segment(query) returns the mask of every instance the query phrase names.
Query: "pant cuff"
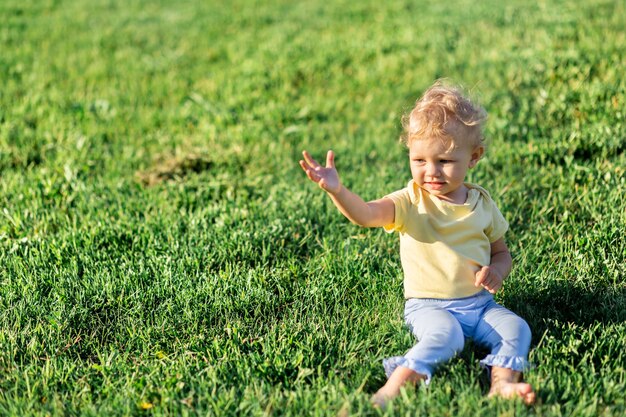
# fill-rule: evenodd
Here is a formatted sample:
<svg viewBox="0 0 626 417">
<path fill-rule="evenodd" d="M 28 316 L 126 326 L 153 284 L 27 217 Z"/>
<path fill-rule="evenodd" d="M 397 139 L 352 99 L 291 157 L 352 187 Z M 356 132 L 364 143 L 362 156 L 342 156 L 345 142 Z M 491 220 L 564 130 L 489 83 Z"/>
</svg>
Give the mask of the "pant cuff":
<svg viewBox="0 0 626 417">
<path fill-rule="evenodd" d="M 419 374 L 426 376 L 425 383 L 427 385 L 429 384 L 431 379 L 432 373 L 429 367 L 422 362 L 412 359 L 400 356 L 383 359 L 383 365 L 387 378 L 389 378 L 395 369 L 399 366 L 406 367 Z"/>
<path fill-rule="evenodd" d="M 520 372 L 524 372 L 532 368 L 532 364 L 527 360 L 523 357 L 519 356 L 512 356 L 493 355 L 489 354 L 485 358 L 479 362 L 484 368 L 488 368 L 494 366 L 505 368 Z"/>
</svg>

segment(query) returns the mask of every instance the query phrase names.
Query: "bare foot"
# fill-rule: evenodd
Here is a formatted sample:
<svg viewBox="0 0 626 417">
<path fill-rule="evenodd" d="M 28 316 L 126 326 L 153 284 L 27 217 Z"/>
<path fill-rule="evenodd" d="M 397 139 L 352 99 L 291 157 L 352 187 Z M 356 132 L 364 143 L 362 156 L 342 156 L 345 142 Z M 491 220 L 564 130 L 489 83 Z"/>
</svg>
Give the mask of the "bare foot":
<svg viewBox="0 0 626 417">
<path fill-rule="evenodd" d="M 376 392 L 370 399 L 370 401 L 374 407 L 379 408 L 384 411 L 391 400 L 397 396 L 387 392 L 381 388 L 381 389 Z"/>
<path fill-rule="evenodd" d="M 426 376 L 415 372 L 409 368 L 401 366 L 398 366 L 389 377 L 386 384 L 382 387 L 371 397 L 370 401 L 374 406 L 384 410 L 392 399 L 398 396 L 402 387 L 412 386 L 414 387 L 418 382 L 426 379 Z"/>
<path fill-rule="evenodd" d="M 523 382 L 523 376 L 521 372 L 506 368 L 503 368 L 495 366 L 491 368 L 491 388 L 489 393 L 489 397 L 497 396 L 503 398 L 511 399 L 518 398 L 522 399 L 525 404 L 530 405 L 534 404 L 536 399 L 536 395 L 531 385 L 527 383 Z"/>
<path fill-rule="evenodd" d="M 534 404 L 536 399 L 536 395 L 531 385 L 524 382 L 517 382 L 499 381 L 498 383 L 492 386 L 488 396 L 491 397 L 496 396 L 509 399 L 516 398 L 521 398 L 525 404 L 530 405 Z"/>
</svg>

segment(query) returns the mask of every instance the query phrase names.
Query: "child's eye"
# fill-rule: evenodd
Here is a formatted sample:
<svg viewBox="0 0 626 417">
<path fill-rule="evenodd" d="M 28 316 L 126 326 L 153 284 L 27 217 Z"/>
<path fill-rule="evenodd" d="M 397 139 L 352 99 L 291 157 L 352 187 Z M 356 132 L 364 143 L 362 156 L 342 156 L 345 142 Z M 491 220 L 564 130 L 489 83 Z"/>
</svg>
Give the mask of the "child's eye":
<svg viewBox="0 0 626 417">
<path fill-rule="evenodd" d="M 443 159 L 439 161 L 441 162 L 439 163 L 446 164 L 454 162 L 451 160 Z"/>
<path fill-rule="evenodd" d="M 425 160 L 423 159 L 414 159 L 414 162 L 419 163 L 420 163 L 420 164 L 425 162 Z"/>
</svg>

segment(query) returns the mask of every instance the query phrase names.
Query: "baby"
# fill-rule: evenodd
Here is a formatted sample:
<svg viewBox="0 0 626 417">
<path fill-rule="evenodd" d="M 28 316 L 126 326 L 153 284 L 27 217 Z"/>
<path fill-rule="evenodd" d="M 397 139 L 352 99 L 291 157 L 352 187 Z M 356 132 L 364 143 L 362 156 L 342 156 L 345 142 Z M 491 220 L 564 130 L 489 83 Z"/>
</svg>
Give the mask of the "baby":
<svg viewBox="0 0 626 417">
<path fill-rule="evenodd" d="M 495 302 L 493 297 L 511 270 L 512 259 L 503 237 L 508 228 L 508 224 L 485 189 L 464 181 L 468 170 L 476 165 L 485 152 L 482 125 L 486 118 L 485 111 L 462 94 L 459 89 L 437 82 L 424 93 L 406 119 L 403 139 L 409 150 L 409 160 L 412 178 L 407 187 L 377 200 L 366 202 L 341 184 L 334 162 L 334 153 L 328 150 L 325 167 L 316 162 L 306 150 L 300 163 L 308 178 L 325 190 L 341 213 L 354 223 L 366 227 L 383 227 L 387 232 L 399 232 L 401 261 L 404 273 L 405 320 L 418 342 L 403 356 L 389 358 L 382 361 L 389 380 L 372 398 L 374 404 L 384 407 L 388 401 L 398 395 L 401 387 L 422 381 L 428 384 L 437 366 L 448 361 L 464 348 L 465 337 L 488 348 L 491 352 L 479 362 L 490 371 L 491 379 L 490 397 L 521 398 L 527 405 L 535 402 L 535 393 L 530 385 L 522 381 L 522 372 L 530 366 L 527 360 L 531 337 L 529 326 L 523 319 Z"/>
</svg>

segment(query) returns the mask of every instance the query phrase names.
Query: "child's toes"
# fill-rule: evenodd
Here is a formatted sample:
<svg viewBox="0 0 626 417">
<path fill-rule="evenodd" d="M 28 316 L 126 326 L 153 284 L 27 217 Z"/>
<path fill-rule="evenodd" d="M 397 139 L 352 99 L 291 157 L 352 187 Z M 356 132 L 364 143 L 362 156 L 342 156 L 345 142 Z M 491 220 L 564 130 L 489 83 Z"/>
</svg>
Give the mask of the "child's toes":
<svg viewBox="0 0 626 417">
<path fill-rule="evenodd" d="M 498 397 L 511 399 L 516 398 L 521 398 L 524 403 L 528 405 L 533 405 L 536 399 L 536 395 L 531 385 L 527 383 L 504 383 L 499 385 L 496 389 L 492 389 L 489 396 L 498 396 Z"/>
<path fill-rule="evenodd" d="M 532 388 L 529 384 L 519 384 L 524 386 L 522 386 L 518 388 L 518 393 L 519 395 L 527 405 L 531 405 L 535 403 L 536 397 L 536 395 Z"/>
<path fill-rule="evenodd" d="M 389 399 L 390 400 L 389 396 L 379 392 L 375 393 L 370 399 L 371 404 L 376 408 L 380 408 L 383 412 L 385 410 L 388 404 Z"/>
</svg>

